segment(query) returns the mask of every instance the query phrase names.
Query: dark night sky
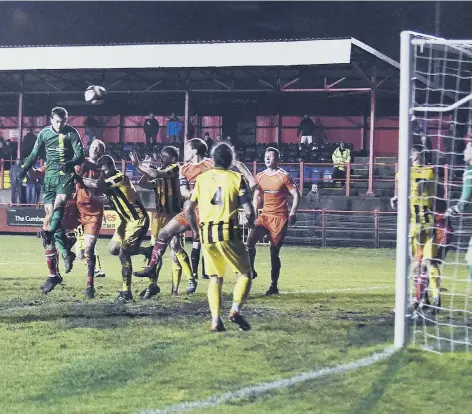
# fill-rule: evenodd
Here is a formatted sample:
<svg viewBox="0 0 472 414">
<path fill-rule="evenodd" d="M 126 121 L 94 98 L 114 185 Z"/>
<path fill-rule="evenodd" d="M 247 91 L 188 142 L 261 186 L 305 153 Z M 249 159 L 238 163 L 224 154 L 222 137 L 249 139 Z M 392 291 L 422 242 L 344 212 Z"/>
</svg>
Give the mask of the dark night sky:
<svg viewBox="0 0 472 414">
<path fill-rule="evenodd" d="M 219 40 L 316 37 L 335 37 L 352 36 L 397 59 L 399 55 L 399 34 L 401 30 L 407 29 L 434 34 L 435 2 L 82 2 L 0 2 L 0 43 L 4 45 L 72 44 L 140 42 Z M 468 20 L 472 13 L 472 2 L 448 2 L 441 4 L 441 35 L 445 37 L 466 38 L 472 36 Z"/>
</svg>

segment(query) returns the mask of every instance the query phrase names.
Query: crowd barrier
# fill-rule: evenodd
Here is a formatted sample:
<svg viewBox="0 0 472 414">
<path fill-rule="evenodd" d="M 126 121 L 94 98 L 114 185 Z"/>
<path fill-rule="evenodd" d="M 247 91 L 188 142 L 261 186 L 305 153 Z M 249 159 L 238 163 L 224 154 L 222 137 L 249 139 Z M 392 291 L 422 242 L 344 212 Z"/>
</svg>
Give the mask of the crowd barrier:
<svg viewBox="0 0 472 414">
<path fill-rule="evenodd" d="M 286 170 L 290 174 L 300 187 L 304 188 L 313 184 L 317 184 L 321 187 L 331 188 L 335 186 L 333 178 L 333 163 L 310 163 L 301 161 L 296 163 L 280 163 L 280 166 Z M 361 183 L 363 187 L 367 188 L 369 181 L 369 163 L 350 163 L 346 165 L 346 179 L 336 179 L 343 188 L 341 191 L 347 196 L 351 196 L 351 190 L 356 184 Z M 396 164 L 374 163 L 373 188 L 375 191 L 375 185 L 382 182 L 390 182 L 393 189 L 395 173 L 398 169 Z M 0 189 L 9 189 L 11 186 L 9 172 L 11 161 L 7 160 L 0 160 Z M 138 181 L 141 175 L 129 161 L 122 160 L 117 162 L 117 166 L 123 173 L 131 178 L 134 182 Z M 245 164 L 254 176 L 259 172 L 266 168 L 264 163 L 254 161 Z M 376 171 L 383 169 L 387 174 L 376 173 Z M 35 165 L 38 169 L 43 163 L 39 162 Z"/>
</svg>

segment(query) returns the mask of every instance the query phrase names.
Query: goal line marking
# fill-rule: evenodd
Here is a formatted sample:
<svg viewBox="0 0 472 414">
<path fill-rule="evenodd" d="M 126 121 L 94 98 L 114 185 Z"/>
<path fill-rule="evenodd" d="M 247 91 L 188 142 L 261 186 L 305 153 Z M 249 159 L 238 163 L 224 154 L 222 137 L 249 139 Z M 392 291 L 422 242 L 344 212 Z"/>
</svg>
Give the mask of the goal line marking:
<svg viewBox="0 0 472 414">
<path fill-rule="evenodd" d="M 326 293 L 349 292 L 358 292 L 374 290 L 378 290 L 393 289 L 395 285 L 391 284 L 393 285 L 377 286 L 372 287 L 350 288 L 331 289 L 317 290 L 311 290 L 289 291 L 280 291 L 279 294 L 294 294 L 317 293 Z"/>
<path fill-rule="evenodd" d="M 169 406 L 159 410 L 151 409 L 141 411 L 140 414 L 155 414 L 178 413 L 195 409 L 200 409 L 208 407 L 213 407 L 231 400 L 257 396 L 270 391 L 289 387 L 299 383 L 332 375 L 345 373 L 359 368 L 369 366 L 375 363 L 386 359 L 396 352 L 396 348 L 390 347 L 381 352 L 376 353 L 367 357 L 354 361 L 350 363 L 322 369 L 297 375 L 292 377 L 271 382 L 267 382 L 247 387 L 234 392 L 230 392 L 217 396 L 213 396 L 201 401 L 186 402 Z"/>
</svg>

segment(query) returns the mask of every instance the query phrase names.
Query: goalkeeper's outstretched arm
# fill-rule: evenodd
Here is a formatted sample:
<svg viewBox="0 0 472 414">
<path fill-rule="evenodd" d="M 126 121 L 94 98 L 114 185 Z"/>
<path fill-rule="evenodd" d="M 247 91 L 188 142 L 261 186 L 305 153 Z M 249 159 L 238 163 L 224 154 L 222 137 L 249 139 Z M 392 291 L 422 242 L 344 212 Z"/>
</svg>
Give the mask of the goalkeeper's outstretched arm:
<svg viewBox="0 0 472 414">
<path fill-rule="evenodd" d="M 472 201 L 472 170 L 467 169 L 464 173 L 463 180 L 462 192 L 459 201 L 456 205 L 450 207 L 447 211 L 447 215 L 455 215 L 463 213 L 465 206 Z"/>
</svg>

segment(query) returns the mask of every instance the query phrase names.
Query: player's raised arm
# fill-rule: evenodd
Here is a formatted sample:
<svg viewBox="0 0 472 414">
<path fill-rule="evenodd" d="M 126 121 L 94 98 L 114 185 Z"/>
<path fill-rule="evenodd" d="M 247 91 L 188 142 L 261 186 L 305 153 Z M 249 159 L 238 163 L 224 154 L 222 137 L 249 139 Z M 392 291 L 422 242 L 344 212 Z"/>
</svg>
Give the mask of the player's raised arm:
<svg viewBox="0 0 472 414">
<path fill-rule="evenodd" d="M 21 171 L 17 178 L 16 177 L 17 182 L 21 182 L 26 175 L 26 173 L 34 164 L 39 155 L 41 150 L 44 145 L 43 135 L 44 134 L 40 133 L 37 139 L 33 149 L 29 156 L 26 159 L 24 163 Z"/>
<path fill-rule="evenodd" d="M 243 162 L 236 160 L 235 159 L 234 164 L 234 165 L 247 181 L 249 185 L 249 186 L 252 190 L 256 186 L 256 182 L 254 177 L 252 174 Z"/>
<path fill-rule="evenodd" d="M 462 189 L 461 196 L 458 202 L 455 206 L 450 207 L 447 211 L 447 215 L 455 215 L 463 213 L 465 206 L 472 201 L 472 170 L 465 170 L 463 177 L 463 184 Z"/>
<path fill-rule="evenodd" d="M 183 175 L 181 171 L 179 173 L 180 191 L 182 198 L 186 199 L 190 199 L 192 194 L 189 183 L 185 176 Z"/>
<path fill-rule="evenodd" d="M 138 183 L 139 186 L 143 188 L 149 189 L 153 189 L 156 187 L 153 183 L 149 181 L 149 176 L 145 174 L 143 174 L 140 179 Z"/>
</svg>

